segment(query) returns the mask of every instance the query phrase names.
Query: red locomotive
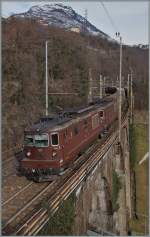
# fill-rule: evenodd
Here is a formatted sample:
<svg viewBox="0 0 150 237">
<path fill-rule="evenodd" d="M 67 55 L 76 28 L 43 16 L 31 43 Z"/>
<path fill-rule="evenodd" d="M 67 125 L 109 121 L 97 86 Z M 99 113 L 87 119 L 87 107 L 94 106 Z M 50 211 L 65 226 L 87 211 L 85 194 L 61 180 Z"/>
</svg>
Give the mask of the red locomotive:
<svg viewBox="0 0 150 237">
<path fill-rule="evenodd" d="M 117 118 L 118 111 L 117 98 L 117 93 L 116 93 L 88 106 L 76 109 L 77 110 L 67 110 L 60 114 L 55 116 L 42 118 L 36 123 L 31 126 L 32 127 L 26 129 L 24 133 L 24 147 L 22 152 L 18 159 L 19 163 L 19 169 L 22 174 L 35 180 L 39 180 L 44 179 L 48 177 L 53 174 L 58 174 L 70 165 L 78 155 L 90 145 L 98 136 L 100 137 L 104 132 L 109 130 L 112 124 Z"/>
</svg>

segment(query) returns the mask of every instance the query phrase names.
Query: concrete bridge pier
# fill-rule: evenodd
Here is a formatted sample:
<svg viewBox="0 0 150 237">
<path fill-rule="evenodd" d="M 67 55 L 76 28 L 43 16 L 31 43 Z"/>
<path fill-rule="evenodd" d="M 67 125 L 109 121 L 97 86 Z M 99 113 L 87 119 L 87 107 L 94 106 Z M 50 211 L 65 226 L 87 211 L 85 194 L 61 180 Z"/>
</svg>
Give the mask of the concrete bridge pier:
<svg viewBox="0 0 150 237">
<path fill-rule="evenodd" d="M 115 170 L 119 178 L 121 184 L 121 188 L 118 195 L 118 200 L 119 210 L 115 213 L 114 214 L 114 219 L 116 224 L 115 227 L 116 231 L 121 235 L 127 235 L 128 225 L 128 221 L 130 217 L 131 219 L 131 192 L 130 173 L 130 166 L 129 147 L 128 126 L 127 124 L 122 130 L 122 140 L 121 144 L 117 144 L 116 155 L 115 159 L 116 163 Z"/>
<path fill-rule="evenodd" d="M 99 173 L 97 178 L 95 182 L 95 195 L 92 196 L 92 210 L 89 215 L 89 222 L 92 227 L 98 232 L 101 232 L 101 230 L 105 231 L 109 231 L 112 230 L 112 207 L 110 198 L 110 194 L 108 190 L 108 184 L 106 178 L 104 177 Z"/>
<path fill-rule="evenodd" d="M 124 178 L 125 180 L 124 167 L 123 146 L 117 142 L 116 144 L 116 148 L 115 163 L 114 169 L 118 177 L 120 185 L 120 190 L 119 188 L 117 203 L 119 208 L 113 214 L 113 224 L 114 222 L 113 228 L 114 232 L 118 235 L 127 235 L 127 225 L 126 206 L 126 198 L 125 185 Z"/>
<path fill-rule="evenodd" d="M 122 129 L 121 141 L 121 146 L 119 146 L 117 139 L 105 154 L 94 169 L 83 183 L 81 187 L 77 190 L 76 211 L 75 235 L 85 235 L 88 229 L 93 229 L 99 233 L 103 232 L 116 234 L 117 235 L 128 235 L 128 221 L 131 214 L 131 200 L 130 177 L 130 172 L 129 149 L 129 142 L 127 133 L 129 128 L 125 124 L 125 128 Z M 116 209 L 114 208 L 113 197 L 114 188 L 116 184 L 113 179 L 113 175 L 114 171 L 117 177 L 118 181 L 121 185 L 117 193 L 117 198 L 114 203 L 118 204 Z"/>
</svg>

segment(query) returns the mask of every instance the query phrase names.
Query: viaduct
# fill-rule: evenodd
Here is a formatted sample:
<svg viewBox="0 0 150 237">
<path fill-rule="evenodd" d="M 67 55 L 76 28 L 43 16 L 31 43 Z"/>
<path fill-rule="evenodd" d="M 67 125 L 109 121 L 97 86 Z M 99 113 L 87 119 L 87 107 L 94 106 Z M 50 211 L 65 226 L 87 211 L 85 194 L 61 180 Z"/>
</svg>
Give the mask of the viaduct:
<svg viewBox="0 0 150 237">
<path fill-rule="evenodd" d="M 122 120 L 121 139 L 121 144 L 118 144 L 118 126 L 108 135 L 102 144 L 97 144 L 97 148 L 90 154 L 90 159 L 86 159 L 84 163 L 77 169 L 75 169 L 71 175 L 66 176 L 65 182 L 63 182 L 63 175 L 59 181 L 47 185 L 46 188 L 29 202 L 20 210 L 4 223 L 3 230 L 4 235 L 35 235 L 39 233 L 57 210 L 58 210 L 63 201 L 67 199 L 73 192 L 75 196 L 75 212 L 74 235 L 85 235 L 88 230 L 93 230 L 103 235 L 105 233 L 111 233 L 111 235 L 128 235 L 128 221 L 132 214 L 131 199 L 132 195 L 131 191 L 130 174 L 129 147 L 129 115 L 127 111 L 126 117 Z M 23 220 L 23 216 L 25 209 L 31 204 L 33 209 L 33 203 L 36 199 L 36 198 L 41 196 L 41 200 L 43 200 L 45 195 L 51 188 L 52 184 L 54 191 L 46 201 L 46 206 L 37 205 L 35 210 L 30 213 L 30 209 Z M 9 201 L 8 199 L 3 205 Z M 20 221 L 19 219 L 19 215 L 21 215 Z M 26 186 L 32 185 L 31 183 Z"/>
</svg>

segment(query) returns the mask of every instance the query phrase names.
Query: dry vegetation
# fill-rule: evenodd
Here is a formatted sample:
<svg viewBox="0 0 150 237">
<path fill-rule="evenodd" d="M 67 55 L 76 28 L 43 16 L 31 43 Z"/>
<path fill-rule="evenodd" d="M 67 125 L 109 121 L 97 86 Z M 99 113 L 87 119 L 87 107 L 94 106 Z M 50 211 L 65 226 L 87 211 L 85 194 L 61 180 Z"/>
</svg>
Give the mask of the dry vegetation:
<svg viewBox="0 0 150 237">
<path fill-rule="evenodd" d="M 116 80 L 119 69 L 119 46 L 115 43 L 109 42 L 98 37 L 90 37 L 71 32 L 68 32 L 62 29 L 54 28 L 40 25 L 35 21 L 20 19 L 12 19 L 2 21 L 2 99 L 2 135 L 3 149 L 7 149 L 23 141 L 23 131 L 25 127 L 36 120 L 45 113 L 45 40 L 49 39 L 48 50 L 49 74 L 49 91 L 54 92 L 77 92 L 79 96 L 69 96 L 65 97 L 59 96 L 50 96 L 49 99 L 50 110 L 56 110 L 56 105 L 63 107 L 74 106 L 87 103 L 88 85 L 88 74 L 89 66 L 92 70 L 92 75 L 94 79 L 98 81 L 100 73 Z M 137 109 L 147 108 L 148 100 L 148 51 L 130 47 L 124 45 L 123 50 L 123 75 L 126 80 L 130 65 L 134 72 L 134 81 L 135 105 Z"/>
</svg>

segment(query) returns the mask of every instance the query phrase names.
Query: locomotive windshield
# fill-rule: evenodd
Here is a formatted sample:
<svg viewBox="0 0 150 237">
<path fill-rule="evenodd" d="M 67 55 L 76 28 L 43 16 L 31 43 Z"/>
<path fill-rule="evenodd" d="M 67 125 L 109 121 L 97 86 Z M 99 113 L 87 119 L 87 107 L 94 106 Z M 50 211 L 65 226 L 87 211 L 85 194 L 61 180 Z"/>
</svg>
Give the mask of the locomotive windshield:
<svg viewBox="0 0 150 237">
<path fill-rule="evenodd" d="M 25 141 L 24 139 L 25 146 L 29 146 L 42 147 L 47 147 L 48 145 L 48 135 L 46 134 L 42 134 L 44 135 L 33 135 L 35 136 L 31 135 L 26 135 L 25 137 Z"/>
<path fill-rule="evenodd" d="M 26 135 L 24 140 L 24 144 L 27 146 L 34 146 L 34 139 L 32 135 Z"/>
<path fill-rule="evenodd" d="M 35 135 L 34 138 L 34 142 L 36 147 L 47 147 L 48 145 L 48 137 L 45 133 L 44 135 Z"/>
</svg>

